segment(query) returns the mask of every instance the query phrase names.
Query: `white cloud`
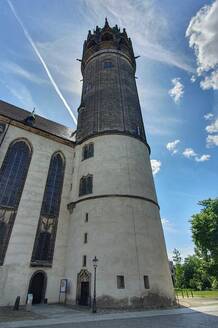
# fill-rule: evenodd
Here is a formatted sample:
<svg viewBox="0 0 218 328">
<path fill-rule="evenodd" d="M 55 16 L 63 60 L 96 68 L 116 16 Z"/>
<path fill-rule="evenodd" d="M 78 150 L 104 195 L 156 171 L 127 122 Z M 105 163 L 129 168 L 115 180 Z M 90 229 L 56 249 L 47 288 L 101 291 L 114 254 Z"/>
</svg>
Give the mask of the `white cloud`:
<svg viewBox="0 0 218 328">
<path fill-rule="evenodd" d="M 169 94 L 172 98 L 176 104 L 178 104 L 184 93 L 184 85 L 180 82 L 180 78 L 175 78 L 171 80 L 171 81 L 173 85 L 173 87 L 169 90 Z"/>
<path fill-rule="evenodd" d="M 44 110 L 40 107 L 37 104 L 34 100 L 34 99 L 29 89 L 22 83 L 16 80 L 11 80 L 9 84 L 4 81 L 5 80 L 0 79 L 0 83 L 6 88 L 15 99 L 16 100 L 12 100 L 12 102 L 30 112 L 35 108 L 36 112 L 36 114 L 41 116 L 46 117 Z M 9 99 L 5 99 L 6 102 Z"/>
<path fill-rule="evenodd" d="M 163 227 L 164 230 L 170 232 L 175 232 L 176 230 L 174 226 L 168 219 L 164 218 L 161 219 L 161 220 Z"/>
<path fill-rule="evenodd" d="M 218 146 L 218 135 L 208 135 L 207 138 L 207 147 L 210 148 L 208 147 Z"/>
<path fill-rule="evenodd" d="M 32 82 L 39 84 L 43 84 L 47 83 L 47 81 L 43 79 L 40 78 L 33 73 L 28 71 L 16 63 L 12 62 L 0 62 L 0 71 L 7 74 L 11 73 L 12 74 L 16 76 L 18 76 Z"/>
<path fill-rule="evenodd" d="M 161 166 L 161 162 L 157 160 L 151 160 L 151 164 L 153 175 L 156 175 L 160 170 Z"/>
<path fill-rule="evenodd" d="M 207 90 L 211 88 L 215 90 L 218 90 L 218 70 L 217 70 L 213 72 L 212 72 L 210 76 L 205 77 L 205 79 L 204 80 L 200 82 L 200 86 L 201 86 L 203 90 Z"/>
<path fill-rule="evenodd" d="M 209 133 L 214 133 L 218 132 L 218 119 L 216 119 L 215 122 L 214 122 L 210 125 L 206 126 L 206 131 Z"/>
<path fill-rule="evenodd" d="M 194 75 L 192 75 L 190 79 L 190 80 L 193 84 L 196 80 L 196 76 Z"/>
<path fill-rule="evenodd" d="M 210 120 L 215 116 L 211 113 L 208 113 L 204 115 L 205 120 Z"/>
<path fill-rule="evenodd" d="M 177 140 L 167 143 L 166 147 L 171 153 L 172 154 L 176 154 L 178 151 L 176 147 L 178 143 L 179 145 L 180 141 L 180 140 L 177 139 Z"/>
<path fill-rule="evenodd" d="M 197 156 L 197 155 L 192 148 L 186 148 L 183 153 L 184 157 L 189 158 Z"/>
<path fill-rule="evenodd" d="M 10 83 L 10 85 L 1 80 L 0 81 L 7 89 L 8 89 L 12 96 L 14 96 L 19 103 L 18 102 L 18 106 L 21 106 L 25 108 L 26 110 L 31 111 L 35 108 L 37 108 L 37 106 L 33 99 L 33 98 L 28 88 L 24 85 L 15 81 Z M 38 110 L 37 113 L 38 115 Z"/>
<path fill-rule="evenodd" d="M 207 161 L 209 160 L 211 156 L 209 155 L 203 154 L 205 155 L 202 155 L 201 157 L 197 157 L 194 159 L 198 162 L 202 162 Z"/>
<path fill-rule="evenodd" d="M 186 35 L 189 39 L 189 46 L 193 48 L 195 52 L 197 64 L 197 74 L 200 76 L 207 76 L 201 82 L 200 84 L 203 89 L 210 89 L 208 88 L 218 89 L 218 24 L 218 0 L 215 0 L 212 4 L 202 7 L 197 13 L 191 20 L 187 29 Z"/>
<path fill-rule="evenodd" d="M 204 162 L 209 160 L 211 156 L 207 154 L 200 155 L 200 156 L 191 148 L 186 148 L 183 153 L 184 157 L 191 159 L 191 158 L 195 159 L 196 162 Z"/>
<path fill-rule="evenodd" d="M 76 40 L 72 40 L 72 36 L 66 35 L 65 36 L 56 40 L 48 42 L 37 42 L 37 46 L 48 64 L 49 68 L 53 71 L 55 75 L 58 79 L 60 81 L 61 89 L 67 92 L 73 93 L 80 97 L 82 89 L 82 84 L 80 80 L 82 79 L 80 67 L 79 63 L 76 59 L 72 60 L 72 57 L 68 55 L 74 53 L 75 50 L 79 59 L 81 56 L 81 50 L 79 46 L 82 41 Z M 78 49 L 73 49 L 73 45 L 76 43 Z"/>
<path fill-rule="evenodd" d="M 183 156 L 189 159 L 193 158 L 197 162 L 204 162 L 209 160 L 211 156 L 208 154 L 199 155 L 191 148 L 187 148 L 182 152 Z M 175 154 L 179 151 L 176 148 L 177 144 L 181 142 L 178 139 L 172 142 L 169 142 L 166 146 L 166 148 L 172 153 L 170 154 Z"/>
</svg>

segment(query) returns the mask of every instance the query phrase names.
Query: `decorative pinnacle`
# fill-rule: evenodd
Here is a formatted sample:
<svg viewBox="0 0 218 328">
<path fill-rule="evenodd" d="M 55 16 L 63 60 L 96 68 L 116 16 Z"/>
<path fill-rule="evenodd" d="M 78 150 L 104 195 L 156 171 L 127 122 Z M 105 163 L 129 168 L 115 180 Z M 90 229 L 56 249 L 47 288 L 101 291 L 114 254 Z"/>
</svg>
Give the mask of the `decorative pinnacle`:
<svg viewBox="0 0 218 328">
<path fill-rule="evenodd" d="M 109 28 L 109 24 L 106 16 L 105 18 L 105 26 L 103 27 L 108 28 Z"/>
<path fill-rule="evenodd" d="M 32 112 L 31 115 L 35 120 L 35 107 L 34 107 Z"/>
</svg>

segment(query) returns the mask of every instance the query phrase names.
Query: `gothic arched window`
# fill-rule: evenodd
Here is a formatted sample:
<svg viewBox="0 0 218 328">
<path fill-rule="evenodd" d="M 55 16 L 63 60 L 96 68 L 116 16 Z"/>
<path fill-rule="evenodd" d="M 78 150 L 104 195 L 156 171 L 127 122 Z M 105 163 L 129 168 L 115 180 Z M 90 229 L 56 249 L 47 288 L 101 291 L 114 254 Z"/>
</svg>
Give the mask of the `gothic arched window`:
<svg viewBox="0 0 218 328">
<path fill-rule="evenodd" d="M 84 160 L 94 156 L 94 144 L 92 143 L 88 143 L 90 144 L 87 144 L 83 147 L 82 152 L 82 160 Z"/>
<path fill-rule="evenodd" d="M 3 263 L 11 233 L 14 223 L 17 211 L 21 197 L 29 166 L 32 154 L 32 150 L 30 146 L 26 141 L 21 139 L 13 142 L 9 147 L 0 170 L 0 265 L 4 264 Z"/>
<path fill-rule="evenodd" d="M 58 219 L 61 200 L 61 196 L 64 176 L 65 163 L 63 155 L 57 151 L 52 157 L 50 163 L 46 184 L 43 199 L 40 215 L 36 236 L 32 255 L 31 264 L 34 266 L 51 266 L 53 257 Z"/>
<path fill-rule="evenodd" d="M 85 176 L 80 179 L 79 196 L 80 196 L 92 193 L 93 185 L 93 177 L 92 175 L 88 175 L 86 176 Z"/>
</svg>

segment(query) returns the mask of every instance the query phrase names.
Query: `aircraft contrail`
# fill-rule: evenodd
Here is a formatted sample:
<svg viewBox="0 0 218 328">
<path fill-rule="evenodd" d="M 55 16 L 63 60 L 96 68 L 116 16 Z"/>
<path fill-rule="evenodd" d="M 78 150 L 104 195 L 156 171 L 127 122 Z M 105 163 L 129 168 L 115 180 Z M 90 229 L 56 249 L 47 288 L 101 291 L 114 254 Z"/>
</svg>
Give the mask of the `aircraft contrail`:
<svg viewBox="0 0 218 328">
<path fill-rule="evenodd" d="M 64 105 L 68 111 L 74 122 L 77 126 L 77 120 L 71 109 L 68 104 L 61 92 L 59 88 L 53 78 L 46 64 L 36 46 L 34 42 L 28 32 L 17 13 L 14 7 L 10 1 L 11 0 L 7 0 L 7 2 L 11 10 L 22 29 L 26 38 L 31 45 L 36 55 L 40 61 L 44 68 L 50 81 L 58 95 L 62 101 Z"/>
</svg>

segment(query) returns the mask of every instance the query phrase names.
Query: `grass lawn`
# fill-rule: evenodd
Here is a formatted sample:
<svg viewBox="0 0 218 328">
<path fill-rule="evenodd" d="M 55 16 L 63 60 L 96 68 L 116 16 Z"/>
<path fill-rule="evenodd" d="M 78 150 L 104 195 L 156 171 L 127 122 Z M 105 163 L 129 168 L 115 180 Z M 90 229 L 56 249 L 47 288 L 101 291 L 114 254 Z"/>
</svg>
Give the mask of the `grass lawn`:
<svg viewBox="0 0 218 328">
<path fill-rule="evenodd" d="M 212 298 L 218 298 L 218 290 L 208 291 L 209 290 L 203 291 L 193 291 L 192 289 L 192 291 L 187 289 L 179 290 L 178 289 L 176 290 L 175 291 L 177 295 L 178 296 L 182 296 L 182 292 L 184 296 L 185 297 L 192 297 L 192 293 L 194 297 Z M 187 295 L 188 293 L 188 296 Z"/>
</svg>

